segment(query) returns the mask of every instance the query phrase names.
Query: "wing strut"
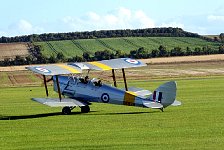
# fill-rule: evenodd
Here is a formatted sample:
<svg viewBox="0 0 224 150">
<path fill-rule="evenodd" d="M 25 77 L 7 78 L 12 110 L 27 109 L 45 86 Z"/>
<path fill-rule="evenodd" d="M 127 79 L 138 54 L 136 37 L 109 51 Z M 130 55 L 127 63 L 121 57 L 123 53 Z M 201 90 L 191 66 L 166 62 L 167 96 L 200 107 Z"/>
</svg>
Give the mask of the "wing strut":
<svg viewBox="0 0 224 150">
<path fill-rule="evenodd" d="M 60 103 L 62 98 L 61 97 L 61 92 L 58 78 L 58 75 L 56 75 L 56 80 L 58 92 L 60 101 Z"/>
<path fill-rule="evenodd" d="M 47 84 L 46 77 L 47 76 L 43 75 L 44 83 L 46 94 L 47 98 L 49 94 L 48 91 Z"/>
<path fill-rule="evenodd" d="M 117 87 L 116 79 L 115 74 L 115 72 L 113 68 L 112 71 L 112 75 L 115 88 L 116 87 Z"/>
<path fill-rule="evenodd" d="M 128 91 L 128 89 L 126 79 L 124 68 L 122 68 L 123 77 L 125 86 L 125 90 Z"/>
</svg>

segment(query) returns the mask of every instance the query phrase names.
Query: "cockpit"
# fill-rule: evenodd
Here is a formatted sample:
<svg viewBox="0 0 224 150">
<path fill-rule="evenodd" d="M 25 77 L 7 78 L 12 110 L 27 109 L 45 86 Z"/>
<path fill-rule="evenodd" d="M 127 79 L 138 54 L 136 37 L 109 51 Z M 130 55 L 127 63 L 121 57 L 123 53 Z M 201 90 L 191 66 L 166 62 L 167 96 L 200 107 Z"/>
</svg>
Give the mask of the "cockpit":
<svg viewBox="0 0 224 150">
<path fill-rule="evenodd" d="M 95 86 L 101 87 L 102 85 L 102 81 L 100 79 L 94 78 L 90 80 L 88 76 L 84 77 L 85 78 L 81 77 L 73 77 L 74 82 L 76 80 L 77 80 L 77 84 L 81 83 L 84 84 L 89 84 Z"/>
</svg>

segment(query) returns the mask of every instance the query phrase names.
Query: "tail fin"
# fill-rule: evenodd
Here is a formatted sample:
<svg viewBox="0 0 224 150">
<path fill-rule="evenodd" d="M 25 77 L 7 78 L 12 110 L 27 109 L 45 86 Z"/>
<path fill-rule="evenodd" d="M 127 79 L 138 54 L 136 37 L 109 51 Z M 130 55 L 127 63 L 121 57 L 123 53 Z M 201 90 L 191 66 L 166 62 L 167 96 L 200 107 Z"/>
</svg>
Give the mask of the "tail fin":
<svg viewBox="0 0 224 150">
<path fill-rule="evenodd" d="M 153 93 L 150 97 L 150 100 L 157 102 L 162 104 L 164 108 L 174 103 L 174 102 L 176 98 L 176 93 L 177 85 L 175 81 L 171 81 L 166 83 L 165 83 L 158 87 Z"/>
</svg>

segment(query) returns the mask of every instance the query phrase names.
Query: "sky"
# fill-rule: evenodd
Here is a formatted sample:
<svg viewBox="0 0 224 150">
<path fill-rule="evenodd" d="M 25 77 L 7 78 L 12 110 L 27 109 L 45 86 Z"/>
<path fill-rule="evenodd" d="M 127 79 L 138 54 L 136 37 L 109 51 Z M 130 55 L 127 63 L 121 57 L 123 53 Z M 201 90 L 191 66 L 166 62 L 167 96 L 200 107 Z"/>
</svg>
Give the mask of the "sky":
<svg viewBox="0 0 224 150">
<path fill-rule="evenodd" d="M 5 36 L 7 37 L 34 34 L 50 33 L 73 32 L 101 30 L 128 29 L 136 29 L 160 27 L 178 27 L 190 32 L 197 33 L 203 35 L 219 35 L 220 33 L 224 33 L 224 0 L 217 0 L 213 1 L 209 0 L 0 0 L 0 37 Z"/>
</svg>

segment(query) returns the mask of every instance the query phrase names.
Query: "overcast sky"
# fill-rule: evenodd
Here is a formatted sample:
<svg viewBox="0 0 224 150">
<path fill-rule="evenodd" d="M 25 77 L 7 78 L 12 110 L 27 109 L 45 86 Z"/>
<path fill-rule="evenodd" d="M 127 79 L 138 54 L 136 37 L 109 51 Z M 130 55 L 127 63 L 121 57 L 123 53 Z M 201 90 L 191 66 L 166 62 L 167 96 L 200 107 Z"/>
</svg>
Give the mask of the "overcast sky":
<svg viewBox="0 0 224 150">
<path fill-rule="evenodd" d="M 206 34 L 216 35 L 224 32 L 224 0 L 213 0 L 215 1 L 207 0 L 0 0 L 0 36 L 15 36 L 31 34 L 52 33 L 64 32 L 87 31 L 100 30 L 125 29 L 151 28 L 156 27 L 180 27 L 187 31 L 205 35 Z"/>
</svg>

